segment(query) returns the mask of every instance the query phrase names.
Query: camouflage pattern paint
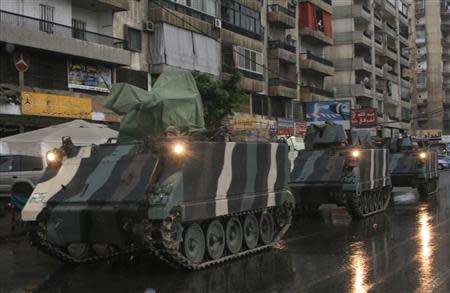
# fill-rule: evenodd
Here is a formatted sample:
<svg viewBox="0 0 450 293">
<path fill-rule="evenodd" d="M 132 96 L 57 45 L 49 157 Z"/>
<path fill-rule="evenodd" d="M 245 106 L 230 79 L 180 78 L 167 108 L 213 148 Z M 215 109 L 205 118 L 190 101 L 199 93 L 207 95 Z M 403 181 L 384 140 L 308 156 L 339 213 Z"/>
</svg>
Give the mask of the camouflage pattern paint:
<svg viewBox="0 0 450 293">
<path fill-rule="evenodd" d="M 393 183 L 394 186 L 407 186 L 414 185 L 420 182 L 424 182 L 428 180 L 437 178 L 439 177 L 438 166 L 438 157 L 437 152 L 430 150 L 408 150 L 410 151 L 392 152 L 391 151 L 389 168 Z M 418 156 L 420 152 L 426 153 L 426 158 L 421 160 Z"/>
<path fill-rule="evenodd" d="M 185 142 L 186 150 L 183 155 L 177 155 L 171 152 L 172 143 L 165 145 L 167 151 L 155 151 L 151 146 L 140 144 L 94 146 L 81 148 L 74 158 L 65 158 L 59 170 L 38 185 L 29 200 L 22 213 L 25 221 L 40 221 L 47 224 L 48 241 L 60 245 L 79 242 L 106 242 L 121 245 L 132 242 L 133 235 L 124 229 L 130 221 L 134 223 L 144 220 L 164 220 L 172 210 L 179 210 L 183 221 L 192 221 L 217 217 L 218 216 L 280 205 L 287 201 L 294 204 L 294 200 L 288 189 L 289 168 L 288 148 L 286 144 L 267 143 L 201 142 Z"/>
<path fill-rule="evenodd" d="M 353 191 L 358 193 L 387 186 L 390 185 L 390 180 L 387 163 L 389 154 L 387 149 L 358 149 L 360 152 L 360 157 L 356 162 L 355 167 L 349 167 L 348 162 L 352 148 L 329 148 L 331 149 L 309 150 L 301 150 L 294 162 L 294 168 L 291 173 L 289 186 L 296 188 L 313 187 L 328 187 L 337 188 L 338 191 Z"/>
</svg>

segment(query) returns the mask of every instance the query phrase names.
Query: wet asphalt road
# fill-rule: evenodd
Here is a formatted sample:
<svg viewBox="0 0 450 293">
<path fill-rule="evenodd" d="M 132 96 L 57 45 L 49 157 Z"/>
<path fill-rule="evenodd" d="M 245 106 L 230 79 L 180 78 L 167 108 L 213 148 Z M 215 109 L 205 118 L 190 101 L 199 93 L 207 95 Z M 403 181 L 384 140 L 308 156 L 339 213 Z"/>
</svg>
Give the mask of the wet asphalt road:
<svg viewBox="0 0 450 293">
<path fill-rule="evenodd" d="M 419 197 L 416 191 L 408 188 L 394 189 L 393 200 L 387 212 L 359 222 L 352 222 L 343 208 L 321 206 L 322 217 L 297 219 L 287 235 L 285 247 L 210 269 L 198 272 L 174 271 L 152 259 L 140 259 L 122 263 L 79 266 L 65 266 L 31 248 L 25 239 L 0 240 L 0 292 L 183 292 L 450 292 L 450 172 L 443 172 L 441 176 L 439 194 L 429 197 Z"/>
</svg>

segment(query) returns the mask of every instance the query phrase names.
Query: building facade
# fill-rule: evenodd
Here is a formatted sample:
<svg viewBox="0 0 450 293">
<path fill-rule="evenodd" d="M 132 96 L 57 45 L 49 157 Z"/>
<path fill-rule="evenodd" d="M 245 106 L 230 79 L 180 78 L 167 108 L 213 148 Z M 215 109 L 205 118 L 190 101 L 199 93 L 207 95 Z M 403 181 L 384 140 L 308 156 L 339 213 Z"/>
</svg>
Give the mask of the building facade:
<svg viewBox="0 0 450 293">
<path fill-rule="evenodd" d="M 137 72 L 136 77 L 147 77 L 148 68 L 142 60 L 134 60 L 142 55 L 140 49 L 145 46 L 141 36 L 143 23 L 137 24 L 135 43 L 130 42 L 128 19 L 122 17 L 118 19 L 117 14 L 127 14 L 131 8 L 135 9 L 134 4 L 126 0 L 84 0 L 80 1 L 62 0 L 20 0 L 16 1 L 0 1 L 0 136 L 5 136 L 78 118 L 95 121 L 118 123 L 118 116 L 101 106 L 112 82 L 126 81 L 131 72 Z M 140 86 L 145 87 L 148 82 L 140 81 Z"/>
<path fill-rule="evenodd" d="M 450 134 L 450 117 L 449 113 L 450 105 L 450 3 L 447 1 L 435 1 L 415 0 L 413 4 L 414 8 L 415 32 L 416 36 L 415 45 L 415 62 L 416 84 L 414 91 L 416 97 L 414 111 L 416 118 L 413 124 L 417 134 L 421 136 L 439 136 L 442 134 Z"/>
<path fill-rule="evenodd" d="M 335 98 L 351 98 L 355 108 L 373 108 L 377 109 L 378 130 L 385 136 L 395 135 L 400 132 L 409 131 L 411 118 L 410 67 L 410 59 L 408 17 L 408 3 L 404 0 L 333 0 L 333 16 L 334 44 L 328 52 L 330 58 L 334 62 L 336 74 L 326 80 L 327 88 L 335 90 Z"/>
</svg>

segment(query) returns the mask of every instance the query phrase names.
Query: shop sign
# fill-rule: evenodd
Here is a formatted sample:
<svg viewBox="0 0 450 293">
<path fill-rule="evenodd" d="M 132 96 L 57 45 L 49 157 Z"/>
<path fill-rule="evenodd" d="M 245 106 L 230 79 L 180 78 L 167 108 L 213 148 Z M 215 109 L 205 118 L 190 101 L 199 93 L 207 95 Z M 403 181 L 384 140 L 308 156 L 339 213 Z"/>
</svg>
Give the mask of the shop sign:
<svg viewBox="0 0 450 293">
<path fill-rule="evenodd" d="M 363 109 L 352 109 L 352 125 L 357 127 L 374 126 L 377 124 L 377 113 L 376 109 L 372 108 L 365 108 Z"/>
<path fill-rule="evenodd" d="M 68 87 L 77 89 L 88 90 L 103 92 L 109 92 L 111 85 L 111 69 L 105 66 L 88 63 L 74 61 L 70 61 L 68 65 Z"/>
<path fill-rule="evenodd" d="M 91 119 L 92 117 L 92 100 L 89 98 L 81 98 L 51 94 L 30 92 L 21 91 L 22 102 L 21 109 L 23 115 L 30 115 L 54 117 L 72 118 Z"/>
<path fill-rule="evenodd" d="M 277 135 L 290 135 L 290 136 L 294 135 L 294 123 L 292 119 L 278 118 L 277 121 Z"/>
</svg>

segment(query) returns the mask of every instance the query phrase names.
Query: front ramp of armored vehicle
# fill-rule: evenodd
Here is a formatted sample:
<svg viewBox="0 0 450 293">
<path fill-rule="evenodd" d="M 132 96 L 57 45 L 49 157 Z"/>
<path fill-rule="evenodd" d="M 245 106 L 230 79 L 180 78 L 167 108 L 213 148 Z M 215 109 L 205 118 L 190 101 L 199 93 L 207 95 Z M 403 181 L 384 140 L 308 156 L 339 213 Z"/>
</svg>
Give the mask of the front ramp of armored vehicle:
<svg viewBox="0 0 450 293">
<path fill-rule="evenodd" d="M 24 220 L 35 222 L 36 226 L 32 233 L 32 242 L 46 252 L 66 262 L 75 263 L 83 263 L 95 261 L 133 251 L 137 243 L 143 242 L 135 239 L 135 232 L 131 229 L 146 216 L 146 201 L 145 190 L 148 186 L 151 175 L 157 166 L 159 157 L 141 145 L 130 144 L 128 145 L 104 145 L 81 148 L 79 155 L 73 158 L 65 158 L 56 174 L 48 180 L 38 184 L 24 210 L 23 215 Z"/>
</svg>

